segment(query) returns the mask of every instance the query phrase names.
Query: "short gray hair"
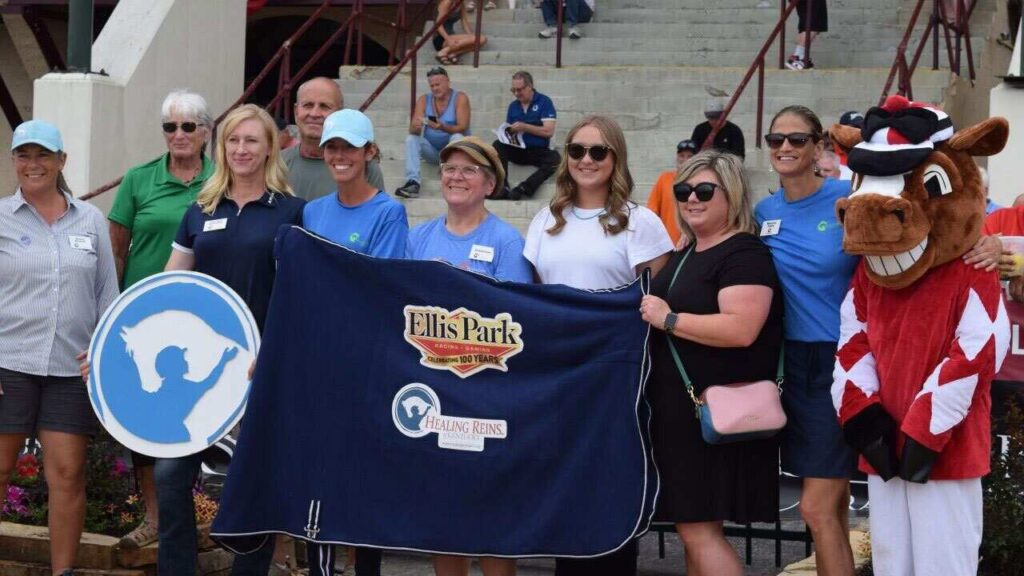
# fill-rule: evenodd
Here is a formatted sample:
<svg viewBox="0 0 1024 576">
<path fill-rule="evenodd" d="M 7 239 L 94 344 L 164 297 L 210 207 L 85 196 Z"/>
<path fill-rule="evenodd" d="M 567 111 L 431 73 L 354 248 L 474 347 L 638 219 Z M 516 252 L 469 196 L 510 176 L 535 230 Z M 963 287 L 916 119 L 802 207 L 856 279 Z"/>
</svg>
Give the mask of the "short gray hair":
<svg viewBox="0 0 1024 576">
<path fill-rule="evenodd" d="M 200 124 L 212 128 L 212 121 L 206 100 L 201 95 L 184 89 L 173 91 L 166 96 L 161 107 L 161 121 L 168 121 L 175 112 L 182 115 L 193 119 Z"/>
</svg>

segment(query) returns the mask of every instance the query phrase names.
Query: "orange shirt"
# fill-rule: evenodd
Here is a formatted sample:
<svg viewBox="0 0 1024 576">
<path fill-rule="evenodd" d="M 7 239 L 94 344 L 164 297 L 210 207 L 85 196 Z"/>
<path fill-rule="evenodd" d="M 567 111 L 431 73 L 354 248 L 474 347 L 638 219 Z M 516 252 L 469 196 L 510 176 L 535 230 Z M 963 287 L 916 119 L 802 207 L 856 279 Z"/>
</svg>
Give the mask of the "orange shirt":
<svg viewBox="0 0 1024 576">
<path fill-rule="evenodd" d="M 1004 208 L 997 210 L 986 217 L 982 233 L 986 235 L 1001 234 L 1005 236 L 1024 236 L 1024 206 L 1014 208 Z"/>
<path fill-rule="evenodd" d="M 677 204 L 673 191 L 673 185 L 676 175 L 676 171 L 666 171 L 661 174 L 652 188 L 647 202 L 648 208 L 658 215 L 664 224 L 674 245 L 678 242 L 682 232 L 676 222 Z"/>
</svg>

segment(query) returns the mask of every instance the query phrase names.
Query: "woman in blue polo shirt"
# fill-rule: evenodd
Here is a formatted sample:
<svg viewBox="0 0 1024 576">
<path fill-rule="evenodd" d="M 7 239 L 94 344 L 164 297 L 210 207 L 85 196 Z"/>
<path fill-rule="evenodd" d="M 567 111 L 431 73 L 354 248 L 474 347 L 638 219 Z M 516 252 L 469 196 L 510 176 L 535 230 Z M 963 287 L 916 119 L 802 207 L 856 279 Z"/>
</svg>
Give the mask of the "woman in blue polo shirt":
<svg viewBox="0 0 1024 576">
<path fill-rule="evenodd" d="M 784 294 L 785 376 L 783 403 L 789 420 L 782 438 L 781 469 L 803 478 L 800 512 L 814 536 L 819 569 L 830 574 L 853 574 L 853 559 L 848 537 L 849 480 L 856 466 L 856 455 L 843 439 L 830 394 L 840 323 L 839 311 L 858 259 L 842 252 L 842 228 L 836 219 L 834 202 L 850 194 L 850 182 L 821 177 L 815 163 L 822 151 L 823 126 L 815 113 L 804 106 L 788 106 L 777 113 L 765 138 L 772 167 L 779 175 L 782 188 L 756 205 L 755 216 L 763 242 L 769 246 Z"/>
<path fill-rule="evenodd" d="M 408 226 L 405 208 L 383 191 L 370 184 L 366 178 L 366 164 L 377 154 L 372 123 L 366 115 L 356 110 L 344 109 L 333 113 L 325 120 L 320 144 L 327 167 L 337 185 L 337 192 L 314 200 L 305 206 L 303 219 L 306 229 L 357 252 L 380 258 L 404 258 L 408 232 Z M 324 567 L 333 567 L 335 560 L 334 546 L 309 543 L 307 549 L 311 576 L 331 576 L 324 572 Z M 380 576 L 381 554 L 379 549 L 357 547 L 355 555 L 355 571 L 357 576 Z"/>
<path fill-rule="evenodd" d="M 287 181 L 286 169 L 280 158 L 276 124 L 264 110 L 254 105 L 245 105 L 231 111 L 220 126 L 216 146 L 216 169 L 185 214 L 175 239 L 166 270 L 193 270 L 210 275 L 226 283 L 242 297 L 262 331 L 270 299 L 276 268 L 272 252 L 277 229 L 284 224 L 301 225 L 304 200 L 294 197 Z M 200 464 L 199 455 L 180 458 L 157 459 L 155 470 L 159 508 L 159 535 L 158 572 L 162 576 L 196 573 L 197 547 L 193 500 L 191 488 Z M 269 538 L 261 549 L 251 554 L 236 556 L 231 574 L 266 576 L 272 558 L 274 538 Z"/>
</svg>

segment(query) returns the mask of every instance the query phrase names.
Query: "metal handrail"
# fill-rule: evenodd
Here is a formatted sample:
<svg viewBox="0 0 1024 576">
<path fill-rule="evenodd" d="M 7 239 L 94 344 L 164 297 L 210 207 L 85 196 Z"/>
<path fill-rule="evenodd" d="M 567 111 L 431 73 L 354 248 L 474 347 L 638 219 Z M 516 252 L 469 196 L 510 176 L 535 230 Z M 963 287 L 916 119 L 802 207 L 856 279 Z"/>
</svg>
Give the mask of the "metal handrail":
<svg viewBox="0 0 1024 576">
<path fill-rule="evenodd" d="M 751 79 L 754 73 L 758 72 L 758 87 L 755 146 L 760 149 L 763 129 L 764 79 L 765 57 L 778 35 L 780 39 L 780 53 L 779 64 L 780 68 L 784 67 L 784 33 L 786 22 L 799 3 L 806 0 L 787 0 L 782 0 L 782 7 L 778 21 L 761 47 L 737 88 L 733 92 L 721 115 L 712 125 L 712 129 L 705 140 L 701 145 L 702 150 L 712 147 L 715 138 L 720 130 L 725 124 L 730 113 Z M 812 36 L 808 33 L 808 46 Z M 809 1 L 808 3 L 808 18 L 810 17 Z M 808 30 L 810 21 L 808 20 Z"/>
<path fill-rule="evenodd" d="M 949 26 L 944 4 L 938 0 L 919 0 L 916 4 L 903 37 L 899 45 L 879 100 L 879 106 L 884 102 L 898 77 L 896 93 L 912 99 L 913 95 L 911 80 L 930 38 L 932 42 L 932 70 L 939 70 L 939 27 L 943 28 L 948 63 L 952 71 L 959 76 L 961 69 L 961 39 L 965 42 L 969 78 L 973 86 L 976 79 L 969 24 L 970 19 L 977 4 L 977 0 L 970 0 L 970 4 L 965 4 L 965 0 L 956 0 L 956 12 L 953 26 Z M 926 1 L 931 1 L 932 9 L 928 23 L 923 32 L 914 53 L 912 60 L 908 63 L 906 53 L 915 28 Z"/>
</svg>

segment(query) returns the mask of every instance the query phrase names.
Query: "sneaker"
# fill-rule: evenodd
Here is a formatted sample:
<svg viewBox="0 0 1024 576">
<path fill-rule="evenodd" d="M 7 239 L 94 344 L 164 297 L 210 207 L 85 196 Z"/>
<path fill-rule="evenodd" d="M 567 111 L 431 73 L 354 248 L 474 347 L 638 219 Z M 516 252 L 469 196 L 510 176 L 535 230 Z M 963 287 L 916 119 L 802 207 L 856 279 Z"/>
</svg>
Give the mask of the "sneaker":
<svg viewBox="0 0 1024 576">
<path fill-rule="evenodd" d="M 804 59 L 800 58 L 795 55 L 791 55 L 787 60 L 785 64 L 788 69 L 793 70 L 803 70 L 813 68 L 813 64 L 810 59 Z"/>
<path fill-rule="evenodd" d="M 158 539 L 158 529 L 157 525 L 145 520 L 134 529 L 119 540 L 119 547 L 126 549 L 135 549 L 144 547 L 157 541 Z"/>
<path fill-rule="evenodd" d="M 528 198 L 532 197 L 533 193 L 527 193 L 526 189 L 520 184 L 510 190 L 508 196 L 509 199 L 515 201 L 521 200 L 523 197 Z"/>
<path fill-rule="evenodd" d="M 569 31 L 568 35 L 570 39 L 579 39 L 584 36 L 577 26 L 572 26 Z"/>
<path fill-rule="evenodd" d="M 555 27 L 547 27 L 538 32 L 538 37 L 545 39 L 551 38 L 557 31 Z"/>
<path fill-rule="evenodd" d="M 486 199 L 493 200 L 506 200 L 510 198 L 510 191 L 507 185 L 503 185 L 502 189 L 495 192 L 490 196 Z"/>
<path fill-rule="evenodd" d="M 395 195 L 404 198 L 418 198 L 420 194 L 420 184 L 413 180 L 409 180 L 402 186 L 395 190 Z"/>
</svg>

